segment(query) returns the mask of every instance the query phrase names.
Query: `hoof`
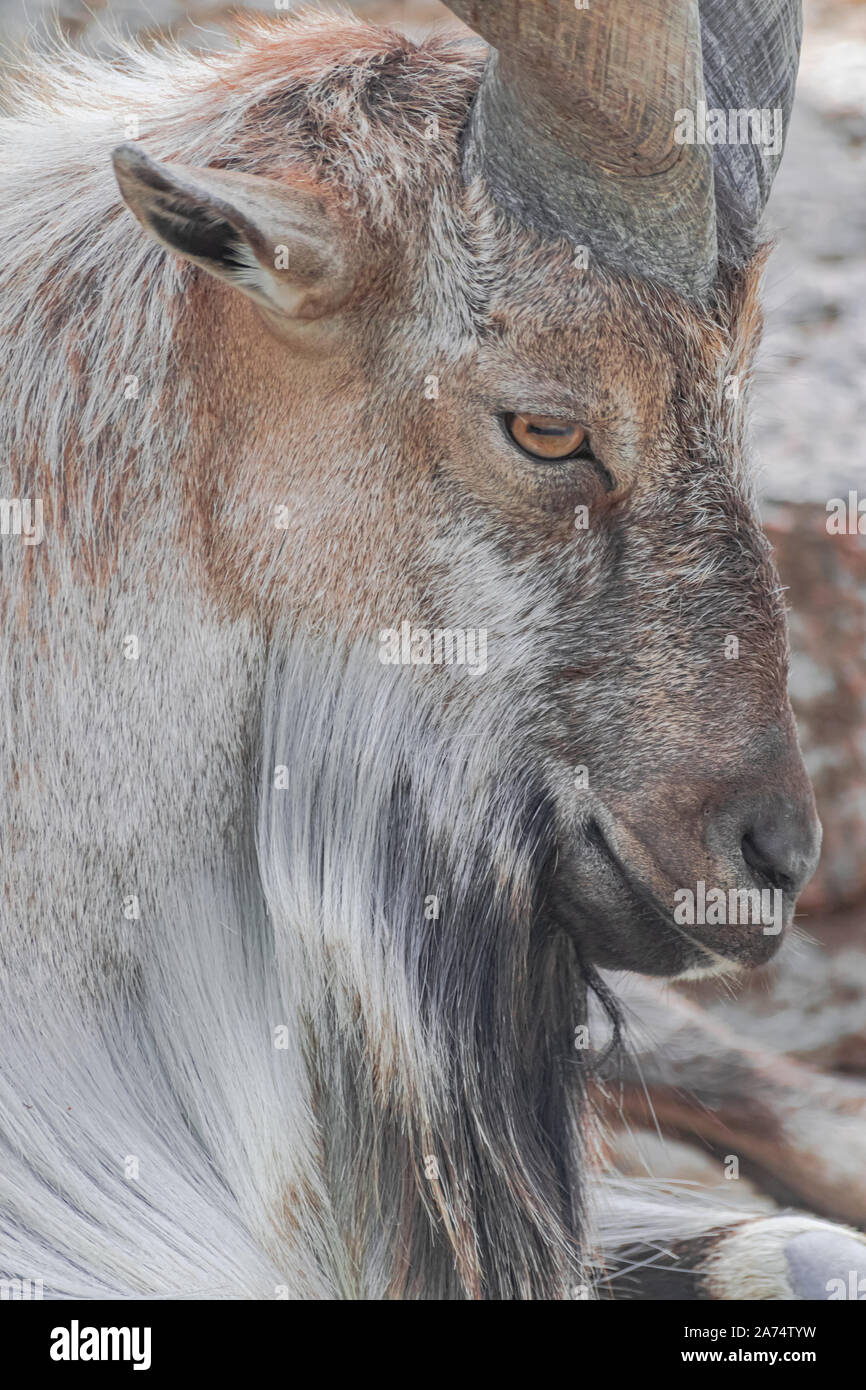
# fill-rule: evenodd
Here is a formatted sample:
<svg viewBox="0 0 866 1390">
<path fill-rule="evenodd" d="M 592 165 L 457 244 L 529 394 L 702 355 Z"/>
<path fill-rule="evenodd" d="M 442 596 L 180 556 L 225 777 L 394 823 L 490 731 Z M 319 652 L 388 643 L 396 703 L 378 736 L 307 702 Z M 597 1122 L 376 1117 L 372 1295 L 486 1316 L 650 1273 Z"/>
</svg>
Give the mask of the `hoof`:
<svg viewBox="0 0 866 1390">
<path fill-rule="evenodd" d="M 721 1242 L 707 1263 L 705 1282 L 710 1297 L 716 1299 L 829 1301 L 851 1299 L 866 1301 L 866 1238 L 844 1227 L 806 1217 L 778 1216 L 747 1223 Z"/>
</svg>

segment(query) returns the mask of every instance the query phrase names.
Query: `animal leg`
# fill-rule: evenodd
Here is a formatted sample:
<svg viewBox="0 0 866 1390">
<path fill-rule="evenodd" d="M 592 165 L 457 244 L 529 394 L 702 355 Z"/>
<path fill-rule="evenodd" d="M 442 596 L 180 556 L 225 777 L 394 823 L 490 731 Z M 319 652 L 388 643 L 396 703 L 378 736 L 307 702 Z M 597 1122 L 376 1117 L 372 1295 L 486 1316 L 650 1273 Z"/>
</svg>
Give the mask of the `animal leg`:
<svg viewBox="0 0 866 1390">
<path fill-rule="evenodd" d="M 597 1287 L 600 1298 L 622 1300 L 755 1301 L 866 1299 L 866 1238 L 852 1230 L 801 1214 L 759 1215 L 741 1213 L 677 1194 L 642 1195 L 633 1185 L 621 1179 L 611 1185 L 599 1219 L 604 1274 Z"/>
</svg>

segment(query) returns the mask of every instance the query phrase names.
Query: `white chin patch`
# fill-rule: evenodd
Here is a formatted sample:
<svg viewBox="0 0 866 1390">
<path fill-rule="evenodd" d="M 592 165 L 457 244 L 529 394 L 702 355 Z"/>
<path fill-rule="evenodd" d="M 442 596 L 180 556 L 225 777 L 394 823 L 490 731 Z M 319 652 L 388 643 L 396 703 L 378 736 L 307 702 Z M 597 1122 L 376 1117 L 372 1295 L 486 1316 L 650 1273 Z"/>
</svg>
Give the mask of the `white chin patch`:
<svg viewBox="0 0 866 1390">
<path fill-rule="evenodd" d="M 741 964 L 719 955 L 702 945 L 701 949 L 708 958 L 705 964 L 693 965 L 673 978 L 679 980 L 697 980 L 717 977 L 739 973 L 743 968 Z"/>
</svg>

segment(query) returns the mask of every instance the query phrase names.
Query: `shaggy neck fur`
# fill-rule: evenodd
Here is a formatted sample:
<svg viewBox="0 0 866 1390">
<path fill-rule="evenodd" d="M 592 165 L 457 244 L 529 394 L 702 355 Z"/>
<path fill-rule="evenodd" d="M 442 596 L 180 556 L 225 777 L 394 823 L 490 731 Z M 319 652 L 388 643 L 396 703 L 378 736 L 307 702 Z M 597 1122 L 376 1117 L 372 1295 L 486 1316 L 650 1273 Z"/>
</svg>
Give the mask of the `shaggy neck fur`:
<svg viewBox="0 0 866 1390">
<path fill-rule="evenodd" d="M 547 923 L 538 894 L 551 849 L 548 809 L 497 740 L 494 749 L 465 717 L 458 736 L 438 728 L 434 712 L 402 673 L 384 690 L 380 672 L 362 650 L 325 656 L 295 643 L 269 684 L 259 848 L 263 883 L 274 925 L 282 983 L 300 1024 L 313 1101 L 322 1126 L 322 1163 L 338 1226 L 347 1236 L 347 1257 L 366 1296 L 558 1298 L 583 1281 L 579 1256 L 579 1135 L 576 1120 L 583 1078 L 572 1034 L 582 1016 L 582 981 L 573 945 Z M 274 768 L 286 768 L 290 791 L 274 788 Z"/>
</svg>

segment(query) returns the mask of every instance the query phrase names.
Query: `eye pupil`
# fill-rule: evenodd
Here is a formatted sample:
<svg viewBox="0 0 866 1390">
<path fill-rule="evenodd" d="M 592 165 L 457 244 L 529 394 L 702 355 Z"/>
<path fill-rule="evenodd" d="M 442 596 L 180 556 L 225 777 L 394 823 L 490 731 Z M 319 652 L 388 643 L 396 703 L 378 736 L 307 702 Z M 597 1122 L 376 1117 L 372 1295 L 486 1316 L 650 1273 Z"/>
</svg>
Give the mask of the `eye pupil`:
<svg viewBox="0 0 866 1390">
<path fill-rule="evenodd" d="M 588 447 L 589 443 L 588 434 L 584 427 L 576 423 L 525 413 L 512 413 L 505 416 L 504 423 L 511 438 L 524 452 L 540 460 L 561 460 L 569 458 L 584 449 L 589 456 Z"/>
</svg>

